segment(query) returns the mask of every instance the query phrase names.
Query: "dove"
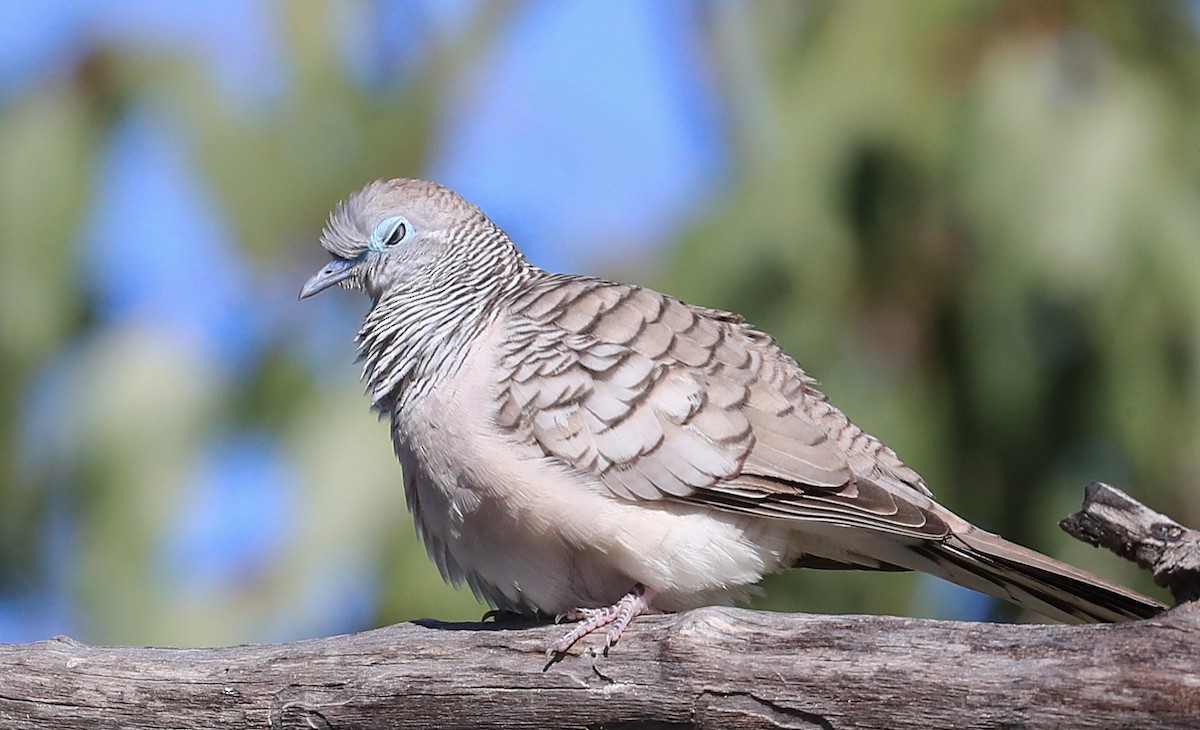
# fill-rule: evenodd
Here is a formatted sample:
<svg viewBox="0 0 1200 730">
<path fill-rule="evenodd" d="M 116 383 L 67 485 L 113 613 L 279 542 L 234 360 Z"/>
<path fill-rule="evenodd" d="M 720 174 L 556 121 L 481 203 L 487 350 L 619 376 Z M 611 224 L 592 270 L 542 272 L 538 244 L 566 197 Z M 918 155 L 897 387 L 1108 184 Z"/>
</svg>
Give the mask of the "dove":
<svg viewBox="0 0 1200 730">
<path fill-rule="evenodd" d="M 528 262 L 505 232 L 477 207 L 441 184 L 412 178 L 371 183 L 335 207 L 319 240 L 332 259 L 301 288 L 302 300 L 336 285 L 365 293 L 372 301 L 356 339 L 369 404 L 388 421 L 409 509 L 429 554 L 446 580 L 466 586 L 500 612 L 557 616 L 579 622 L 547 649 L 558 656 L 587 634 L 604 628 L 606 651 L 637 615 L 742 600 L 766 574 L 794 568 L 922 571 L 1067 622 L 1116 622 L 1150 617 L 1165 609 L 1161 603 L 983 530 L 938 503 L 921 477 L 880 440 L 859 428 L 819 390 L 817 381 L 771 337 L 730 312 L 693 305 L 651 289 L 585 276 L 547 272 Z"/>
</svg>

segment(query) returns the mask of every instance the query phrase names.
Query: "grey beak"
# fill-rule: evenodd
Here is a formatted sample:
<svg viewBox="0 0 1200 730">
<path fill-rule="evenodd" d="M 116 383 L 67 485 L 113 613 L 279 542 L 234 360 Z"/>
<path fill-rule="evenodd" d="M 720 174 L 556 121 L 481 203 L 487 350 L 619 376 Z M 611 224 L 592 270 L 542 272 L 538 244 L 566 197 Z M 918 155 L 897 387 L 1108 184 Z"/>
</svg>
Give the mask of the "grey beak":
<svg viewBox="0 0 1200 730">
<path fill-rule="evenodd" d="M 358 261 L 335 257 L 320 271 L 309 279 L 300 291 L 299 299 L 303 299 L 316 294 L 342 281 L 347 278 Z"/>
</svg>

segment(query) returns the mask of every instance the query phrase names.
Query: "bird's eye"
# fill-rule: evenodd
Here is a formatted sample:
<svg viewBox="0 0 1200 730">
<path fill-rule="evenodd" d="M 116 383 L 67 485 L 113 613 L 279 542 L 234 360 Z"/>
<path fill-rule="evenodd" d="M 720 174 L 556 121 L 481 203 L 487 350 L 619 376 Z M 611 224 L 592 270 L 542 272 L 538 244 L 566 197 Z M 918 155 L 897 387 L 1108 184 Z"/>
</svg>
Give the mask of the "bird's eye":
<svg viewBox="0 0 1200 730">
<path fill-rule="evenodd" d="M 398 216 L 391 216 L 381 221 L 374 229 L 368 246 L 370 250 L 378 252 L 394 247 L 403 241 L 411 230 L 411 226 L 405 218 Z"/>
</svg>

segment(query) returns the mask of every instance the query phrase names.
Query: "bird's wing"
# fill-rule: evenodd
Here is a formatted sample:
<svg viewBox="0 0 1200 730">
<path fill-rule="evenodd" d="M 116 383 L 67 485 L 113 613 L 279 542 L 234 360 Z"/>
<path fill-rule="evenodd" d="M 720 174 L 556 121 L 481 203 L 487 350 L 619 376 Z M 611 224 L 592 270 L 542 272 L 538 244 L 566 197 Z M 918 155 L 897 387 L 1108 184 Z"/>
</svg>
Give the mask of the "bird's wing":
<svg viewBox="0 0 1200 730">
<path fill-rule="evenodd" d="M 926 538 L 945 536 L 948 526 L 927 508 L 932 504 L 920 479 L 879 442 L 856 428 L 815 389 L 815 382 L 767 336 L 745 325 L 737 315 L 694 307 L 652 290 L 579 277 L 549 277 L 513 303 L 500 362 L 501 393 L 496 423 L 534 440 L 546 454 L 596 478 L 617 497 L 634 500 L 676 499 L 736 512 L 868 528 Z"/>
</svg>

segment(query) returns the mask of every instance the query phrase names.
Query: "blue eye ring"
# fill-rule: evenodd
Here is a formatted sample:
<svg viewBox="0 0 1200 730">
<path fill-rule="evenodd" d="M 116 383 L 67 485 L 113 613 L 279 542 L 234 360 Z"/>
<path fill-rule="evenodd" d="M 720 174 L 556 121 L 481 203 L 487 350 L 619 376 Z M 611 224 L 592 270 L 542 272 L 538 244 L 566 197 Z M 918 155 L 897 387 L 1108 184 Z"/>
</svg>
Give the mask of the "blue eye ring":
<svg viewBox="0 0 1200 730">
<path fill-rule="evenodd" d="M 391 216 L 380 221 L 372 232 L 368 244 L 368 249 L 373 252 L 380 253 L 399 244 L 407 237 L 411 230 L 411 225 L 403 216 Z"/>
</svg>

